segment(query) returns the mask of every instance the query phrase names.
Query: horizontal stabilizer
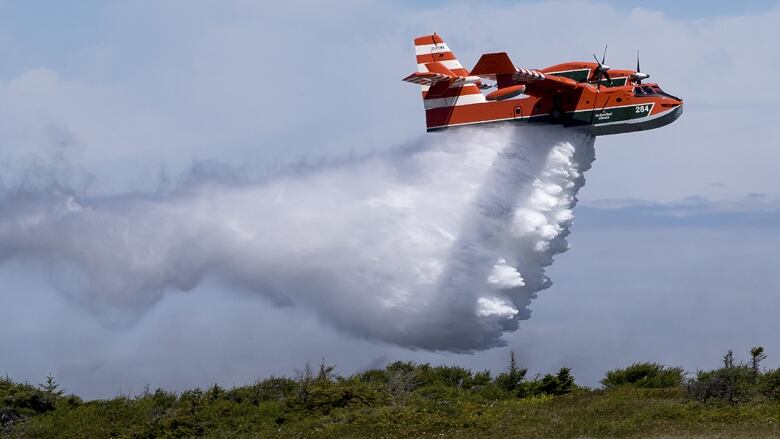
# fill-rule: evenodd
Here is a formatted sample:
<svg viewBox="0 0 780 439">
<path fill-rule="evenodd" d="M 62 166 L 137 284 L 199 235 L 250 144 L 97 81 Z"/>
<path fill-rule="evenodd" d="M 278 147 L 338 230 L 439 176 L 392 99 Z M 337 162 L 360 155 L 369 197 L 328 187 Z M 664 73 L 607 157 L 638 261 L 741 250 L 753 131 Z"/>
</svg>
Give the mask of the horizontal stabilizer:
<svg viewBox="0 0 780 439">
<path fill-rule="evenodd" d="M 451 79 L 451 77 L 443 74 L 431 72 L 414 72 L 402 80 L 404 81 L 413 83 L 425 86 L 429 86 L 437 82 L 443 81 L 447 81 Z"/>
<path fill-rule="evenodd" d="M 457 75 L 441 63 L 439 62 L 433 62 L 425 64 L 426 69 L 430 72 L 441 74 L 450 77 L 455 77 L 459 75 Z"/>
</svg>

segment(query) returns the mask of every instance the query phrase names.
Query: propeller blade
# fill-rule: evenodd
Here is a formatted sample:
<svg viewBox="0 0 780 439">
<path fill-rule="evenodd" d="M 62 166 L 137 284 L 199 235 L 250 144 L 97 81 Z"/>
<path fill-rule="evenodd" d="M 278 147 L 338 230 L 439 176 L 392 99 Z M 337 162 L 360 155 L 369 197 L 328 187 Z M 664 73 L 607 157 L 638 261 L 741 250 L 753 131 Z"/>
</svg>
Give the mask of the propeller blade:
<svg viewBox="0 0 780 439">
<path fill-rule="evenodd" d="M 641 72 L 640 67 L 640 61 L 639 50 L 637 50 L 637 73 Z"/>
<path fill-rule="evenodd" d="M 640 77 L 644 75 L 638 75 L 641 73 L 640 64 L 640 58 L 639 49 L 637 49 L 637 70 L 636 68 L 637 76 L 637 84 L 641 84 L 642 82 L 642 77 Z"/>
<path fill-rule="evenodd" d="M 610 67 L 605 65 L 606 55 L 608 45 L 605 45 L 604 52 L 601 61 L 594 52 L 593 56 L 596 61 L 598 66 L 593 76 L 597 84 L 597 90 L 600 90 L 601 83 L 603 77 L 606 77 L 611 85 L 612 82 L 607 72 Z"/>
<path fill-rule="evenodd" d="M 598 65 L 598 66 L 593 73 L 592 80 L 599 81 L 601 72 L 602 72 L 602 66 L 599 60 L 595 54 L 593 54 L 593 56 L 596 61 Z"/>
</svg>

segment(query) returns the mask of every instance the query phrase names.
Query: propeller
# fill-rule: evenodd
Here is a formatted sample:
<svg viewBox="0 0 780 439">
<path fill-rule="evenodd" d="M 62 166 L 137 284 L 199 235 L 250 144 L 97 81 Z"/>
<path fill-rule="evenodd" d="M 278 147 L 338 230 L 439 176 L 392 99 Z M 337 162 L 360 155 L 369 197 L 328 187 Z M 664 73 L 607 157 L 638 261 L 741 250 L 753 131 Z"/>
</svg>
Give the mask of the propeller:
<svg viewBox="0 0 780 439">
<path fill-rule="evenodd" d="M 600 89 L 601 81 L 602 77 L 606 78 L 610 85 L 612 82 L 608 72 L 611 68 L 611 67 L 605 64 L 605 60 L 608 45 L 605 45 L 604 52 L 601 61 L 594 53 L 593 56 L 598 64 L 594 76 L 597 83 L 597 89 L 601 90 Z"/>
<path fill-rule="evenodd" d="M 642 73 L 640 69 L 640 63 L 639 50 L 637 50 L 637 64 L 636 73 L 634 76 L 636 79 L 637 84 L 641 84 L 641 81 L 650 77 L 650 75 L 648 74 Z"/>
</svg>

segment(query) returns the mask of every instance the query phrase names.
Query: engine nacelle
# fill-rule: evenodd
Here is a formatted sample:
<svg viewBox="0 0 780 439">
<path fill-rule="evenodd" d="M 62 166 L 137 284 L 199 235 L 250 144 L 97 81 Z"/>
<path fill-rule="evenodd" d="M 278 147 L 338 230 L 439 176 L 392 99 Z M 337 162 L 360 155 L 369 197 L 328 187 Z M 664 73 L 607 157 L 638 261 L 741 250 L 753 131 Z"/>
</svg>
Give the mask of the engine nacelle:
<svg viewBox="0 0 780 439">
<path fill-rule="evenodd" d="M 486 95 L 486 99 L 490 101 L 499 101 L 511 98 L 517 96 L 521 94 L 526 90 L 526 86 L 522 84 L 501 88 Z"/>
</svg>

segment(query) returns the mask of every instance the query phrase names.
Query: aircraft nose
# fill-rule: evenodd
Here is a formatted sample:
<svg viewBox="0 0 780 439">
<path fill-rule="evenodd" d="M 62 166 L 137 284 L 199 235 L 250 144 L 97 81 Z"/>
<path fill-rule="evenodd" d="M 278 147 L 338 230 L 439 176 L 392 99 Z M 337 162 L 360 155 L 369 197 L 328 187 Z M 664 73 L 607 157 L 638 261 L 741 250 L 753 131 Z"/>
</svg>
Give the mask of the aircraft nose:
<svg viewBox="0 0 780 439">
<path fill-rule="evenodd" d="M 672 120 L 675 120 L 681 116 L 683 112 L 683 108 L 684 106 L 682 101 L 678 100 L 678 105 L 676 105 L 676 107 L 671 110 L 672 115 L 674 119 Z"/>
<path fill-rule="evenodd" d="M 681 106 L 683 105 L 683 99 L 674 95 L 670 94 L 666 92 L 662 92 L 662 106 L 667 108 Z"/>
<path fill-rule="evenodd" d="M 670 98 L 672 99 L 667 99 L 661 102 L 661 106 L 666 109 L 675 109 L 679 107 L 681 109 L 683 105 L 683 101 L 681 99 L 675 98 Z"/>
</svg>

